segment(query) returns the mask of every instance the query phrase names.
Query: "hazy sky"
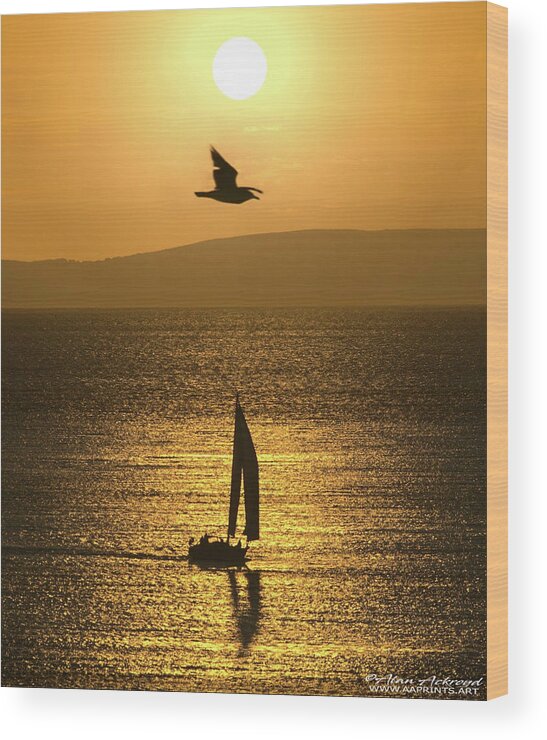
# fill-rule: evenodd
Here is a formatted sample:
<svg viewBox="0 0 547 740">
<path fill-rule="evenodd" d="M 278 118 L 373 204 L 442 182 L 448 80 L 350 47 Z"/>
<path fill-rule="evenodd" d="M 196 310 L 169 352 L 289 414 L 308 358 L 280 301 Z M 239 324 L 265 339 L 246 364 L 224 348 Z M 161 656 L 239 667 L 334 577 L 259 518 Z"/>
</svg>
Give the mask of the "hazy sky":
<svg viewBox="0 0 547 740">
<path fill-rule="evenodd" d="M 250 233 L 315 228 L 472 228 L 485 226 L 485 2 L 432 4 L 36 15 L 3 18 L 3 257 L 24 260 L 58 257 L 92 259 L 160 249 L 212 238 Z M 213 82 L 212 62 L 219 45 L 233 36 L 247 36 L 262 46 L 269 66 L 265 84 L 255 96 L 238 102 L 223 95 Z M 236 206 L 195 198 L 193 192 L 213 187 L 208 145 L 213 144 L 240 171 L 239 183 L 264 189 L 263 199 Z"/>
</svg>

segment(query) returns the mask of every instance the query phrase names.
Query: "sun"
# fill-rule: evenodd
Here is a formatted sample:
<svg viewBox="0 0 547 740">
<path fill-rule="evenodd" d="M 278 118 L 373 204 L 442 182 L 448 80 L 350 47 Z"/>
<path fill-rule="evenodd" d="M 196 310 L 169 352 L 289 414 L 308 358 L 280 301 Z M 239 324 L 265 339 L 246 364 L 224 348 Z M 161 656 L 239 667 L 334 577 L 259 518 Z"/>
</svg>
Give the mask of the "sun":
<svg viewBox="0 0 547 740">
<path fill-rule="evenodd" d="M 256 94 L 262 87 L 265 81 L 267 73 L 267 61 L 264 53 L 259 44 L 247 37 L 233 37 L 223 43 L 219 48 L 214 58 L 212 70 L 214 80 L 221 93 L 234 100 L 244 100 Z"/>
</svg>

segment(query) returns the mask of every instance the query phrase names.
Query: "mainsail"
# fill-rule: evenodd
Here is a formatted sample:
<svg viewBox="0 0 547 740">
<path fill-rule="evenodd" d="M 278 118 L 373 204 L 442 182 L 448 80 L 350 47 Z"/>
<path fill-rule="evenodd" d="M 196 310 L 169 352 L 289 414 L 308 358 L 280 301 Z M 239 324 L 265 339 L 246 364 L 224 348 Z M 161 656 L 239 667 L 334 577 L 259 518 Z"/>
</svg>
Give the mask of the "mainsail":
<svg viewBox="0 0 547 740">
<path fill-rule="evenodd" d="M 235 536 L 239 504 L 241 492 L 241 483 L 243 478 L 246 524 L 244 532 L 248 541 L 259 539 L 259 477 L 258 462 L 253 442 L 244 414 L 237 395 L 236 402 L 235 423 L 232 470 L 228 536 Z"/>
</svg>

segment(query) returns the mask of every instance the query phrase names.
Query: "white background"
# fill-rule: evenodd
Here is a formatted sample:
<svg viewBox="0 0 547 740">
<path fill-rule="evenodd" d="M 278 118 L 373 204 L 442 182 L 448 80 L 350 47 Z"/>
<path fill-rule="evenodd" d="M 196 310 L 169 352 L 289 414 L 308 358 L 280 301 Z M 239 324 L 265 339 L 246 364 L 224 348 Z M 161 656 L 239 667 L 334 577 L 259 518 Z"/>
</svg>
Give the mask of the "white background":
<svg viewBox="0 0 547 740">
<path fill-rule="evenodd" d="M 104 738 L 170 740 L 177 738 L 305 738 L 342 740 L 349 735 L 381 740 L 421 738 L 488 740 L 547 737 L 544 706 L 547 702 L 546 600 L 547 562 L 544 543 L 547 538 L 547 489 L 545 472 L 547 452 L 546 361 L 547 277 L 546 273 L 547 221 L 547 0 L 501 0 L 509 7 L 510 45 L 510 695 L 488 703 L 366 699 L 208 695 L 127 692 L 0 689 L 1 723 L 5 738 L 50 740 Z M 0 12 L 5 13 L 286 5 L 292 3 L 273 0 L 161 0 L 157 3 L 138 0 L 78 0 L 52 1 L 0 0 Z M 329 4 L 320 0 L 304 2 L 298 4 Z"/>
</svg>

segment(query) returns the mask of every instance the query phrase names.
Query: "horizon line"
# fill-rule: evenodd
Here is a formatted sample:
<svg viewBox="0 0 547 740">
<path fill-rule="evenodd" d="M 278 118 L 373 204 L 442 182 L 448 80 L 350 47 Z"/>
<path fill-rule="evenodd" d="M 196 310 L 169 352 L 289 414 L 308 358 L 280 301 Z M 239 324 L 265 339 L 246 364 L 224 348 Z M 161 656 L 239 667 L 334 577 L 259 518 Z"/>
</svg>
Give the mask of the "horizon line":
<svg viewBox="0 0 547 740">
<path fill-rule="evenodd" d="M 34 264 L 48 262 L 60 262 L 80 264 L 88 264 L 105 262 L 150 254 L 156 254 L 212 242 L 282 234 L 298 234 L 316 232 L 384 233 L 389 232 L 418 232 L 487 231 L 487 226 L 482 227 L 464 228 L 459 227 L 431 228 L 391 229 L 387 228 L 381 229 L 353 229 L 349 228 L 327 229 L 293 229 L 286 231 L 256 232 L 245 234 L 213 238 L 152 250 L 139 251 L 121 255 L 117 255 L 95 259 L 81 259 L 61 257 L 54 257 L 30 260 L 7 258 L 2 257 L 0 262 L 26 264 Z"/>
<path fill-rule="evenodd" d="M 447 304 L 439 303 L 432 304 L 426 303 L 394 303 L 384 304 L 380 303 L 362 304 L 339 304 L 279 305 L 264 306 L 260 305 L 227 305 L 195 306 L 176 305 L 170 306 L 161 305 L 157 306 L 39 306 L 32 307 L 1 306 L 0 311 L 48 312 L 111 311 L 171 311 L 175 310 L 188 311 L 206 311 L 217 310 L 222 311 L 261 310 L 268 310 L 293 311 L 325 309 L 332 310 L 361 310 L 365 309 L 376 310 L 394 309 L 447 310 L 470 310 L 487 309 L 486 299 L 484 302 L 462 303 L 451 303 Z"/>
</svg>

